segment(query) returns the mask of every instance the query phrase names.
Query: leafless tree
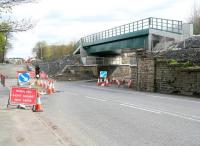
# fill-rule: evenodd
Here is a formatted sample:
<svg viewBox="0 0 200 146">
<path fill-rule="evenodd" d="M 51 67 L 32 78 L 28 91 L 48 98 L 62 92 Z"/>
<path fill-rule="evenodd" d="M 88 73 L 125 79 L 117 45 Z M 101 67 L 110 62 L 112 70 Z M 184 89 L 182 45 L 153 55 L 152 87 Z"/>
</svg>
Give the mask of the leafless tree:
<svg viewBox="0 0 200 146">
<path fill-rule="evenodd" d="M 4 18 L 5 14 L 11 13 L 12 15 L 12 9 L 14 6 L 23 4 L 28 3 L 36 2 L 38 0 L 0 0 L 0 33 L 5 36 L 6 44 L 4 48 L 3 49 L 3 57 L 4 59 L 5 54 L 8 50 L 8 49 L 12 48 L 10 41 L 11 37 L 13 32 L 19 32 L 26 31 L 32 28 L 33 28 L 34 24 L 31 20 L 31 19 L 14 20 L 11 14 L 10 18 L 9 16 L 5 17 Z M 2 60 L 1 58 L 0 60 Z"/>
<path fill-rule="evenodd" d="M 14 32 L 25 31 L 30 29 L 33 28 L 34 24 L 30 19 L 14 20 L 11 18 L 3 19 L 2 17 L 2 13 L 12 13 L 12 7 L 18 5 L 26 3 L 36 2 L 38 0 L 1 0 L 0 3 L 0 32 Z"/>
<path fill-rule="evenodd" d="M 200 7 L 195 1 L 194 3 L 194 7 L 193 5 L 191 16 L 189 18 L 189 22 L 193 23 L 194 29 L 194 34 L 200 34 Z"/>
</svg>

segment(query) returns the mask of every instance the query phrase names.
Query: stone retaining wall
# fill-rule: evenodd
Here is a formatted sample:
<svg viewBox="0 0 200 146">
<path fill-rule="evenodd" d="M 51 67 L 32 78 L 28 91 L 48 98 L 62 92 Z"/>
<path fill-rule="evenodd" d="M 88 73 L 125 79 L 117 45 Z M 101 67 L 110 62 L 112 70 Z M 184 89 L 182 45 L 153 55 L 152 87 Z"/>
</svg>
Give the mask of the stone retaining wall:
<svg viewBox="0 0 200 146">
<path fill-rule="evenodd" d="M 185 69 L 179 66 L 173 65 L 169 65 L 166 60 L 158 59 L 156 62 L 156 87 L 155 87 L 157 92 L 166 93 L 173 93 L 187 95 L 200 95 L 200 69 L 195 70 L 193 69 Z"/>
</svg>

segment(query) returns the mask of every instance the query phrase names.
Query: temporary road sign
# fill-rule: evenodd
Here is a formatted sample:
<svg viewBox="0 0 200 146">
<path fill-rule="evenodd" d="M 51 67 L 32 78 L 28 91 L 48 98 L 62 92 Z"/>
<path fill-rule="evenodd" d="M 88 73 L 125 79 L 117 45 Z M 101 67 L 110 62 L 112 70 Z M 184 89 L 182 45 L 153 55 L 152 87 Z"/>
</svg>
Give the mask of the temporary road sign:
<svg viewBox="0 0 200 146">
<path fill-rule="evenodd" d="M 106 78 L 107 76 L 107 71 L 100 71 L 100 78 Z"/>
<path fill-rule="evenodd" d="M 24 83 L 29 82 L 30 78 L 30 74 L 27 72 L 23 72 L 25 73 L 19 73 L 18 75 L 18 79 L 19 83 Z"/>
<path fill-rule="evenodd" d="M 10 93 L 9 104 L 22 104 L 35 105 L 36 103 L 37 94 L 37 90 L 32 88 L 12 87 Z"/>
</svg>

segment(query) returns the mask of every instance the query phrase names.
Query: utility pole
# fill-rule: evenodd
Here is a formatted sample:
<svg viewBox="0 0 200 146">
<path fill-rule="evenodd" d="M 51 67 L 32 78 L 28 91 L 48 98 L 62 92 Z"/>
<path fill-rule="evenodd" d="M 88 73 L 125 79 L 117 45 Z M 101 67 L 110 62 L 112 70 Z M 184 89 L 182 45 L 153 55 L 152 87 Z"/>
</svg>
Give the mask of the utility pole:
<svg viewBox="0 0 200 146">
<path fill-rule="evenodd" d="M 41 44 L 39 44 L 40 52 L 40 57 L 41 61 L 43 58 L 42 54 L 43 55 Z"/>
</svg>

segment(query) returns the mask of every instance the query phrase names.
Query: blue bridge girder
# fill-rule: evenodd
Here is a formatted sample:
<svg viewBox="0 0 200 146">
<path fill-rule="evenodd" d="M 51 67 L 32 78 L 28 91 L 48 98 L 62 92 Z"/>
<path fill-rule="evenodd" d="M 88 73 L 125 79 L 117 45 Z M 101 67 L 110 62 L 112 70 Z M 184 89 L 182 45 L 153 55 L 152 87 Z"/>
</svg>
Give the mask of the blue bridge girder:
<svg viewBox="0 0 200 146">
<path fill-rule="evenodd" d="M 182 21 L 166 19 L 150 17 L 151 18 L 148 18 L 137 21 L 120 26 L 113 28 L 100 32 L 86 36 L 87 37 L 82 37 L 76 45 L 76 48 L 80 47 L 80 46 L 89 54 L 107 53 L 114 52 L 120 49 L 125 49 L 127 48 L 132 49 L 143 48 L 148 49 L 150 44 L 149 43 L 149 36 L 151 32 L 151 30 L 155 30 L 172 33 L 175 34 L 179 34 L 181 35 L 183 31 Z"/>
</svg>

